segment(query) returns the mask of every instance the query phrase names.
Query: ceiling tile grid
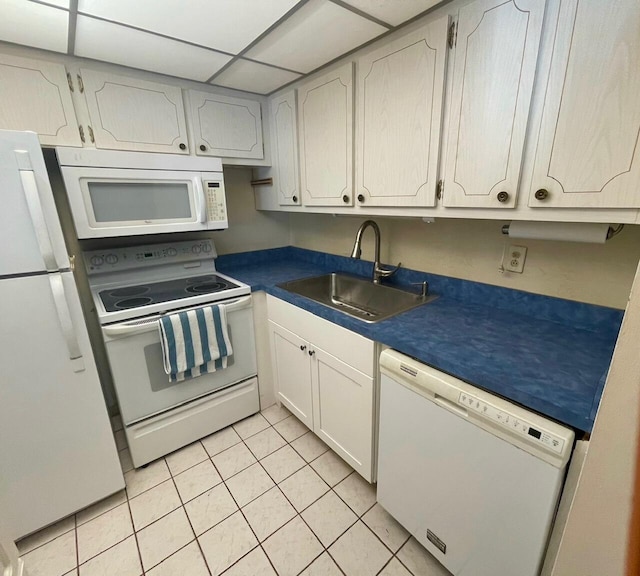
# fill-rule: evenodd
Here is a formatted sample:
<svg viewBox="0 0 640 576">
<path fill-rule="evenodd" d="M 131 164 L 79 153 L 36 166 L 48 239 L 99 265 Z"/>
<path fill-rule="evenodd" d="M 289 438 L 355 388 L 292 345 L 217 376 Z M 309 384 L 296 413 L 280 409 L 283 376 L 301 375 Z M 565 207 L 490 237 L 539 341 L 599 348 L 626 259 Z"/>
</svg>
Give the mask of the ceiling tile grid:
<svg viewBox="0 0 640 576">
<path fill-rule="evenodd" d="M 0 41 L 4 41 L 88 58 L 259 94 L 268 94 L 355 49 L 431 8 L 443 0 L 191 0 L 184 2 L 176 0 L 5 0 L 0 0 Z"/>
</svg>

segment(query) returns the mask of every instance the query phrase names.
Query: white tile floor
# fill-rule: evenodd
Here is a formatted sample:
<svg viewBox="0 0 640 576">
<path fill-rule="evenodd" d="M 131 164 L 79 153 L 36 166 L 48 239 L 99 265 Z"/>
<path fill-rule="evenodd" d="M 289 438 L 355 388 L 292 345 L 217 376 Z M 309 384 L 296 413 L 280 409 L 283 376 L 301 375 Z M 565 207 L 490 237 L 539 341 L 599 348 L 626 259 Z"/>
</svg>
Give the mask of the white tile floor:
<svg viewBox="0 0 640 576">
<path fill-rule="evenodd" d="M 133 470 L 119 419 L 113 419 L 127 486 L 125 490 L 17 543 L 31 576 L 217 576 L 341 576 L 448 576 L 443 567 L 376 503 L 375 490 L 284 408 L 273 407 L 150 464 L 147 468 Z"/>
</svg>

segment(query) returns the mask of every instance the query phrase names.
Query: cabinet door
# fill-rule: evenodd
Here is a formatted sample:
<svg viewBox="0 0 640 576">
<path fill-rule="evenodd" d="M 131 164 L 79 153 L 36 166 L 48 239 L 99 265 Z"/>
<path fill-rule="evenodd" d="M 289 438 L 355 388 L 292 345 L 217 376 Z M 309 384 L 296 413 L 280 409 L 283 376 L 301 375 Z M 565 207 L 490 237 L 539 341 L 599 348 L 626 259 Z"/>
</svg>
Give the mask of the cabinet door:
<svg viewBox="0 0 640 576">
<path fill-rule="evenodd" d="M 188 154 L 185 115 L 181 89 L 177 87 L 140 80 L 130 77 L 120 76 L 84 69 L 81 72 L 96 147 L 107 149 Z"/>
<path fill-rule="evenodd" d="M 79 129 L 70 93 L 66 70 L 63 65 L 0 54 L 0 129 L 26 131 L 37 132 L 42 145 L 82 146 L 79 134 Z"/>
<path fill-rule="evenodd" d="M 269 320 L 272 361 L 276 393 L 282 402 L 295 416 L 309 427 L 313 429 L 311 360 L 308 353 L 309 349 L 308 344 L 298 336 Z"/>
<path fill-rule="evenodd" d="M 301 189 L 304 204 L 312 206 L 347 206 L 353 203 L 353 64 L 350 63 L 334 71 L 301 86 L 298 91 Z"/>
<path fill-rule="evenodd" d="M 523 149 L 545 5 L 545 0 L 478 0 L 460 9 L 457 28 L 450 117 L 444 178 L 443 205 L 451 207 L 511 208 L 515 206 L 523 156 Z"/>
<path fill-rule="evenodd" d="M 358 60 L 357 192 L 358 203 L 370 206 L 434 206 L 438 163 L 447 43 L 448 18 L 442 18 L 369 54 Z"/>
<path fill-rule="evenodd" d="M 314 432 L 368 481 L 372 481 L 373 423 L 374 422 L 373 379 L 323 351 L 315 348 L 310 344 L 314 353 L 313 382 Z"/>
<path fill-rule="evenodd" d="M 544 98 L 544 108 L 537 143 L 529 203 L 533 207 L 582 207 L 623 208 L 640 207 L 640 154 L 637 149 L 640 132 L 640 3 L 636 0 L 563 0 L 559 11 L 553 51 Z"/>
<path fill-rule="evenodd" d="M 296 109 L 296 92 L 292 90 L 272 100 L 270 104 L 271 116 L 271 126 L 273 137 L 273 155 L 275 178 L 275 187 L 280 205 L 300 205 L 298 154 L 297 126 Z"/>
<path fill-rule="evenodd" d="M 246 99 L 190 90 L 189 95 L 191 117 L 196 154 L 206 156 L 262 159 L 264 155 L 263 149 L 262 123 L 260 102 Z"/>
</svg>

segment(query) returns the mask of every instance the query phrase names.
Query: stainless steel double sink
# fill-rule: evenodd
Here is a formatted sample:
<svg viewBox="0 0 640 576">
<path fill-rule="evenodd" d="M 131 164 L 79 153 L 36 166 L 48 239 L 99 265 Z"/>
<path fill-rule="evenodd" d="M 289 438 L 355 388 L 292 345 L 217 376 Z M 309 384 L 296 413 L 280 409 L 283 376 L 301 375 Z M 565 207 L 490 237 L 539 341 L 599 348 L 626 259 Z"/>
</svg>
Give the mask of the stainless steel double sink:
<svg viewBox="0 0 640 576">
<path fill-rule="evenodd" d="M 373 323 L 381 321 L 434 300 L 437 296 L 414 293 L 386 285 L 375 284 L 369 279 L 341 273 L 332 273 L 325 275 L 283 283 L 277 286 L 288 291 L 308 298 L 366 322 Z"/>
</svg>

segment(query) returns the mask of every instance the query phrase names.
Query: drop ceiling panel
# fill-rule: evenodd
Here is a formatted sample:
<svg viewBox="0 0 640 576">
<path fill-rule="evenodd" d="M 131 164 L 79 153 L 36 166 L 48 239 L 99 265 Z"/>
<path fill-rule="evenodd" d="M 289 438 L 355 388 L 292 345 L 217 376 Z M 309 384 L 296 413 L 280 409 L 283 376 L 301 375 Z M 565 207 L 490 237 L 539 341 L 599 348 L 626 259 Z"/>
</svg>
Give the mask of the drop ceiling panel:
<svg viewBox="0 0 640 576">
<path fill-rule="evenodd" d="M 83 16 L 78 16 L 76 32 L 75 51 L 76 55 L 188 79 L 205 81 L 232 58 L 220 53 L 186 44 L 144 32 Z"/>
<path fill-rule="evenodd" d="M 0 40 L 63 53 L 67 51 L 69 12 L 57 8 L 23 0 L 0 0 Z"/>
<path fill-rule="evenodd" d="M 376 18 L 394 26 L 398 25 L 442 2 L 442 0 L 341 0 L 344 2 Z"/>
<path fill-rule="evenodd" d="M 307 73 L 387 31 L 385 27 L 379 25 L 327 0 L 311 0 L 246 53 L 247 57 L 300 72 Z"/>
<path fill-rule="evenodd" d="M 69 9 L 70 1 L 71 0 L 38 0 L 42 3 L 60 7 L 65 9 Z"/>
<path fill-rule="evenodd" d="M 226 69 L 218 76 L 213 80 L 213 84 L 235 89 L 248 91 L 261 94 L 267 94 L 288 83 L 302 76 L 301 75 L 291 72 L 245 60 L 239 59 Z"/>
<path fill-rule="evenodd" d="M 298 0 L 192 0 L 186 2 L 175 0 L 79 0 L 79 12 L 94 15 L 184 40 L 197 44 L 236 54 L 243 49 L 300 1 Z"/>
</svg>

